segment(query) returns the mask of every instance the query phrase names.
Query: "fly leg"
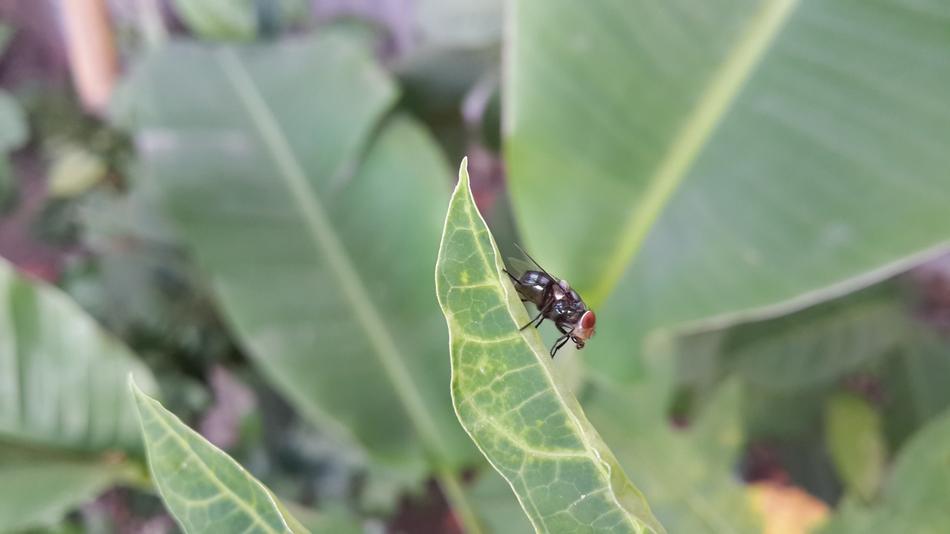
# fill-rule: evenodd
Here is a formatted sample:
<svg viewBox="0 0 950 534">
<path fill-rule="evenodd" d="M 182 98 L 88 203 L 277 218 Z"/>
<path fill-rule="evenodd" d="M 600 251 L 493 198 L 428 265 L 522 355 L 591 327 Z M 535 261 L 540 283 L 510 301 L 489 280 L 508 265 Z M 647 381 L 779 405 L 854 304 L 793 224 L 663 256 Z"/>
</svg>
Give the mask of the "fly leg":
<svg viewBox="0 0 950 534">
<path fill-rule="evenodd" d="M 545 314 L 554 306 L 555 300 L 551 298 L 539 311 L 537 315 L 526 324 L 518 330 L 523 330 L 534 323 L 535 328 L 538 328 L 545 318 Z"/>
<path fill-rule="evenodd" d="M 543 311 L 539 311 L 539 313 L 527 323 L 518 330 L 523 330 L 527 328 L 533 324 L 537 321 L 536 328 L 543 320 Z"/>
<path fill-rule="evenodd" d="M 545 318 L 544 315 L 548 310 L 551 306 L 546 306 L 540 310 L 539 310 L 538 314 L 527 323 L 518 330 L 523 330 L 534 324 L 535 328 L 538 328 Z"/>
<path fill-rule="evenodd" d="M 557 339 L 551 349 L 550 353 L 552 360 L 556 354 L 570 339 L 570 333 L 563 335 Z"/>
</svg>

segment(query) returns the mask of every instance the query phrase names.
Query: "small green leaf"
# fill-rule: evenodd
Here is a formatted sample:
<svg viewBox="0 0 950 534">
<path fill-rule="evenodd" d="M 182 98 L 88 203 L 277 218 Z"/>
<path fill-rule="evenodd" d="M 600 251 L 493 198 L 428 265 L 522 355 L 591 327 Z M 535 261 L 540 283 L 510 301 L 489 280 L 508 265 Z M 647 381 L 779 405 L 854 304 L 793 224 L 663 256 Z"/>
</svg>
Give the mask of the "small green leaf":
<svg viewBox="0 0 950 534">
<path fill-rule="evenodd" d="M 886 449 L 882 433 L 880 415 L 863 399 L 853 394 L 843 393 L 830 398 L 826 413 L 826 433 L 827 445 L 836 469 L 846 487 L 864 501 L 871 501 L 877 492 L 882 480 Z"/>
<path fill-rule="evenodd" d="M 11 95 L 4 91 L 0 91 L 0 151 L 4 151 L 15 148 L 23 144 L 26 140 L 29 133 L 26 119 L 23 110 L 17 102 Z"/>
<path fill-rule="evenodd" d="M 293 533 L 308 532 L 285 509 L 272 493 L 229 456 L 182 423 L 178 418 L 140 390 L 130 377 L 129 385 L 138 412 L 152 475 L 165 503 L 186 533 L 236 532 L 259 533 Z"/>
<path fill-rule="evenodd" d="M 253 0 L 174 0 L 174 4 L 178 14 L 193 33 L 208 39 L 229 39 L 250 40 L 256 36 L 256 22 Z"/>
<path fill-rule="evenodd" d="M 464 159 L 457 186 L 450 202 L 436 268 L 437 293 L 450 331 L 453 401 L 459 420 L 488 460 L 511 485 L 537 532 L 665 532 L 652 514 L 644 497 L 629 481 L 617 461 L 587 419 L 574 396 L 558 379 L 551 367 L 548 352 L 534 328 L 520 333 L 519 328 L 529 317 L 506 276 L 494 241 L 473 200 Z"/>
<path fill-rule="evenodd" d="M 937 534 L 950 532 L 950 438 L 950 411 L 946 411 L 916 434 L 900 452 L 879 499 L 872 508 L 852 499 L 844 502 L 839 513 L 822 533 L 829 534 L 861 534 L 870 532 L 893 533 Z"/>
<path fill-rule="evenodd" d="M 279 25 L 289 21 L 300 15 L 303 10 L 303 0 L 269 0 L 265 2 L 254 0 L 172 0 L 177 12 L 191 32 L 206 39 L 213 40 L 251 40 L 258 36 L 260 24 L 270 17 Z"/>
<path fill-rule="evenodd" d="M 48 190 L 50 195 L 57 198 L 67 198 L 74 197 L 88 190 L 104 178 L 108 172 L 107 163 L 94 153 L 79 146 L 71 146 L 64 149 L 54 160 L 49 176 Z"/>
<path fill-rule="evenodd" d="M 0 207 L 2 207 L 14 189 L 14 182 L 12 168 L 8 159 L 6 152 L 23 144 L 28 136 L 27 121 L 21 108 L 14 98 L 4 91 L 0 90 Z M 0 50 L 5 42 L 5 32 L 0 31 Z M 7 27 L 0 26 L 1 31 Z"/>
</svg>

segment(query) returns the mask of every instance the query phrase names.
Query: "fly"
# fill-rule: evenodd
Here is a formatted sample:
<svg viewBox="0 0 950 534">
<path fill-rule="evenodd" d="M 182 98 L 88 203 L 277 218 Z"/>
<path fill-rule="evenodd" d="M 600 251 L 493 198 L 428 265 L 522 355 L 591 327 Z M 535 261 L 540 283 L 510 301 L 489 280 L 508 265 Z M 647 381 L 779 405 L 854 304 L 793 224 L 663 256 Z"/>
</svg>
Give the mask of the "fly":
<svg viewBox="0 0 950 534">
<path fill-rule="evenodd" d="M 527 270 L 517 277 L 507 270 L 504 271 L 511 279 L 523 302 L 531 302 L 537 307 L 538 313 L 533 319 L 523 326 L 521 330 L 533 325 L 537 328 L 546 319 L 551 320 L 562 334 L 553 344 L 549 354 L 553 357 L 569 341 L 574 342 L 577 349 L 582 349 L 595 332 L 596 315 L 589 309 L 576 291 L 572 289 L 566 280 L 556 278 L 539 265 L 532 257 L 522 250 L 522 251 L 539 270 Z"/>
</svg>

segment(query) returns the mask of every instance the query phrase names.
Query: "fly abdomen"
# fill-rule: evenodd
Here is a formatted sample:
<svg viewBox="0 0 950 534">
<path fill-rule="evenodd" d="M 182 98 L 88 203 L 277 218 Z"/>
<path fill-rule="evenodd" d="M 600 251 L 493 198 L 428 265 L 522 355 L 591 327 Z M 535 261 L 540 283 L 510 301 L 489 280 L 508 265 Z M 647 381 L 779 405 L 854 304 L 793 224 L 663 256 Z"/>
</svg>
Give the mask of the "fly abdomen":
<svg viewBox="0 0 950 534">
<path fill-rule="evenodd" d="M 528 271 L 522 274 L 516 285 L 516 288 L 523 298 L 533 303 L 540 308 L 543 304 L 546 296 L 546 291 L 553 281 L 550 277 L 543 273 L 536 271 Z"/>
</svg>

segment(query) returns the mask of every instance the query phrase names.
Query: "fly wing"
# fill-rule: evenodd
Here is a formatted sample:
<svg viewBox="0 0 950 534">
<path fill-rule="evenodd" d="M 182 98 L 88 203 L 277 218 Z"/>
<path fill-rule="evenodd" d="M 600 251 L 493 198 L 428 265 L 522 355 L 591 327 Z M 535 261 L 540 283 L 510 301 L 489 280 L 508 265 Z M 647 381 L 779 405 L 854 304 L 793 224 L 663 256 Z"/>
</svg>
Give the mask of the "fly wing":
<svg viewBox="0 0 950 534">
<path fill-rule="evenodd" d="M 515 247 L 520 251 L 522 257 L 508 257 L 509 265 L 517 271 L 518 276 L 527 271 L 538 271 L 543 273 L 553 280 L 557 279 L 551 275 L 529 254 L 520 246 L 515 243 Z"/>
<path fill-rule="evenodd" d="M 526 271 L 538 271 L 539 269 L 531 262 L 525 258 L 513 257 L 509 256 L 507 259 L 507 267 L 509 272 L 517 278 L 520 278 Z"/>
</svg>

